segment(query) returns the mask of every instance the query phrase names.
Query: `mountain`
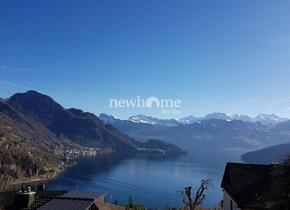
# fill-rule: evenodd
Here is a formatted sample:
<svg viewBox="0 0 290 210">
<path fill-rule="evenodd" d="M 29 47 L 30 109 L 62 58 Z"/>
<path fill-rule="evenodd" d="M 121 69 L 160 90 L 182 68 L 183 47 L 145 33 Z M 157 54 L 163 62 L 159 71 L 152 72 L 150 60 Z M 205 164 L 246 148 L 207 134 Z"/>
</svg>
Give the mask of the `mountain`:
<svg viewBox="0 0 290 210">
<path fill-rule="evenodd" d="M 160 119 L 144 115 L 140 114 L 140 115 L 131 116 L 128 120 L 135 123 L 146 123 L 154 125 L 169 126 L 176 126 L 181 124 L 176 120 L 174 119 Z"/>
<path fill-rule="evenodd" d="M 190 124 L 206 120 L 213 120 L 217 119 L 230 121 L 235 120 L 239 120 L 249 122 L 258 122 L 265 125 L 269 126 L 273 126 L 279 123 L 287 121 L 289 119 L 280 117 L 274 114 L 267 115 L 265 114 L 260 114 L 253 118 L 249 116 L 240 114 L 229 114 L 216 112 L 214 113 L 210 113 L 203 117 L 196 117 L 192 115 L 191 115 L 187 117 L 176 119 L 161 119 L 141 114 L 129 117 L 129 119 L 124 121 L 130 121 L 134 123 L 157 125 L 158 126 L 166 126 L 170 127 L 183 125 Z M 116 121 L 121 120 L 113 116 L 108 115 L 103 113 L 99 116 L 104 122 L 112 124 L 116 123 Z"/>
<path fill-rule="evenodd" d="M 148 136 L 149 133 L 155 130 L 157 132 L 160 130 L 166 129 L 168 127 L 167 126 L 148 123 L 138 123 L 128 120 L 122 120 L 110 115 L 104 114 L 104 113 L 99 115 L 99 117 L 104 123 L 113 125 L 115 127 L 119 130 L 123 132 L 140 141 L 144 142 L 152 138 L 154 139 L 154 136 Z"/>
<path fill-rule="evenodd" d="M 192 115 L 190 115 L 190 116 L 178 119 L 176 120 L 179 122 L 183 124 L 191 124 L 195 122 L 199 121 L 199 118 L 196 117 Z"/>
<path fill-rule="evenodd" d="M 17 179 L 23 177 L 39 176 L 57 173 L 62 167 L 61 156 L 55 154 L 56 148 L 66 151 L 80 151 L 93 148 L 110 153 L 119 153 L 124 156 L 138 153 L 141 145 L 143 149 L 147 147 L 153 151 L 162 151 L 167 156 L 171 154 L 170 145 L 160 141 L 158 145 L 150 141 L 145 144 L 136 140 L 120 131 L 110 124 L 105 123 L 93 114 L 75 108 L 67 109 L 63 107 L 48 96 L 34 91 L 29 91 L 25 93 L 18 93 L 6 100 L 0 100 L 0 180 L 6 180 L 12 178 Z M 174 150 L 178 153 L 180 151 Z"/>
<path fill-rule="evenodd" d="M 289 154 L 290 156 L 290 143 L 286 143 L 288 144 L 282 144 L 269 147 L 259 150 L 246 153 L 242 155 L 242 160 L 248 163 L 260 163 L 265 164 L 281 162 L 281 160 L 285 159 Z"/>
<path fill-rule="evenodd" d="M 261 149 L 256 151 L 249 152 L 242 155 L 242 160 L 246 162 L 253 163 L 265 163 L 278 162 L 283 158 L 285 158 L 285 156 L 290 154 L 290 121 L 288 120 L 289 121 L 282 122 L 269 129 L 269 134 L 268 138 L 273 139 L 273 138 L 278 139 L 280 139 L 278 140 L 285 143 L 283 144 L 279 144 Z"/>
<path fill-rule="evenodd" d="M 3 100 L 0 103 L 0 179 L 2 181 L 14 179 L 19 179 L 23 177 L 40 176 L 44 175 L 46 176 L 55 174 L 57 171 L 61 170 L 62 166 L 60 159 L 51 154 L 53 153 L 55 147 L 61 144 L 67 145 L 67 142 L 60 140 L 43 125 L 27 117 Z"/>
<path fill-rule="evenodd" d="M 265 145 L 275 143 L 268 139 L 268 131 L 267 127 L 259 123 L 254 123 L 237 120 L 230 121 L 219 119 L 213 119 L 209 120 L 205 120 L 201 121 L 191 124 L 168 128 L 164 129 L 157 130 L 152 130 L 147 133 L 150 138 L 154 137 L 160 139 L 165 139 L 171 143 L 175 142 L 179 146 L 185 149 L 195 151 L 193 150 L 200 149 L 207 150 L 211 149 L 222 150 L 249 150 L 255 148 L 259 148 Z"/>
<path fill-rule="evenodd" d="M 201 118 L 196 118 L 192 116 L 187 119 L 179 120 L 180 124 L 173 126 L 167 126 L 160 124 L 155 124 L 130 121 L 128 120 L 122 120 L 110 117 L 110 122 L 104 117 L 100 117 L 101 119 L 110 123 L 125 133 L 141 141 L 145 141 L 148 139 L 160 139 L 179 146 L 188 151 L 193 151 L 197 149 L 202 150 L 214 150 L 235 151 L 244 152 L 259 149 L 264 147 L 282 143 L 290 142 L 290 137 L 287 132 L 290 128 L 287 124 L 288 121 L 269 126 L 268 123 L 255 122 L 255 120 L 245 115 L 228 115 L 224 113 L 213 113 Z"/>
<path fill-rule="evenodd" d="M 213 119 L 228 120 L 232 120 L 230 116 L 228 114 L 224 113 L 210 113 L 212 114 L 207 114 L 205 117 L 200 119 L 201 120 L 209 120 Z"/>
<path fill-rule="evenodd" d="M 205 116 L 206 117 L 199 118 L 199 121 L 206 120 L 215 119 L 219 119 L 231 121 L 232 120 L 240 120 L 248 122 L 258 122 L 265 125 L 272 126 L 277 124 L 288 120 L 287 118 L 283 118 L 273 114 L 268 115 L 264 114 L 257 115 L 257 116 L 253 118 L 246 115 L 236 114 L 232 114 L 232 115 L 224 113 L 212 113 Z"/>
<path fill-rule="evenodd" d="M 286 135 L 290 136 L 290 120 L 289 120 L 279 123 L 272 128 L 272 130 L 276 132 L 276 133 L 280 133 L 282 135 Z"/>
<path fill-rule="evenodd" d="M 232 114 L 234 115 L 229 115 L 232 121 L 233 120 L 240 120 L 250 122 L 254 122 L 253 118 L 250 117 L 246 115 L 238 114 Z"/>
<path fill-rule="evenodd" d="M 186 152 L 178 147 L 172 144 L 166 143 L 163 141 L 155 139 L 149 139 L 149 140 L 143 143 L 140 143 L 139 141 L 138 145 L 139 151 L 141 151 L 144 153 L 151 153 L 152 151 L 158 155 L 159 154 L 160 154 L 172 157 L 177 156 L 179 156 L 183 154 L 186 154 Z"/>
<path fill-rule="evenodd" d="M 132 143 L 132 139 L 128 136 L 122 133 L 110 125 L 106 125 L 93 114 L 84 112 L 76 109 L 66 109 L 49 97 L 34 91 L 29 91 L 26 93 L 19 93 L 9 98 L 7 102 L 21 113 L 30 118 L 44 125 L 58 137 L 64 138 L 81 145 L 90 147 L 109 148 L 113 149 L 115 151 L 123 150 L 134 151 L 137 147 Z"/>
<path fill-rule="evenodd" d="M 99 115 L 99 119 L 100 119 L 104 122 L 106 123 L 113 124 L 117 122 L 122 121 L 120 119 L 111 115 L 108 115 L 104 113 L 102 113 Z"/>
<path fill-rule="evenodd" d="M 257 116 L 254 119 L 255 122 L 260 122 L 266 125 L 273 125 L 289 120 L 286 118 L 282 118 L 274 114 L 267 115 L 265 114 L 261 114 Z"/>
</svg>

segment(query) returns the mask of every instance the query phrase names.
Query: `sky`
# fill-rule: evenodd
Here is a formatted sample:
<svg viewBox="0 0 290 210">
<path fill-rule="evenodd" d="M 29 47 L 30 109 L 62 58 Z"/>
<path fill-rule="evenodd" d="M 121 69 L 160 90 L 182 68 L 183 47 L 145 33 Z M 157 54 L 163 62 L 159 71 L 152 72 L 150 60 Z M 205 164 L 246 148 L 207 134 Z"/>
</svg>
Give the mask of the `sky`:
<svg viewBox="0 0 290 210">
<path fill-rule="evenodd" d="M 105 112 L 123 118 L 142 113 L 162 118 L 178 118 L 190 115 L 201 116 L 213 112 L 220 112 L 244 114 L 252 116 L 262 113 L 269 114 L 273 113 L 290 118 L 290 0 L 108 0 L 0 0 L 0 97 L 7 98 L 16 93 L 32 89 L 48 95 L 67 108 L 74 107 L 97 114 Z M 162 99 L 181 100 L 181 105 L 177 108 L 165 110 L 158 108 L 109 107 L 111 99 L 134 99 L 138 96 L 145 99 L 152 96 Z"/>
</svg>

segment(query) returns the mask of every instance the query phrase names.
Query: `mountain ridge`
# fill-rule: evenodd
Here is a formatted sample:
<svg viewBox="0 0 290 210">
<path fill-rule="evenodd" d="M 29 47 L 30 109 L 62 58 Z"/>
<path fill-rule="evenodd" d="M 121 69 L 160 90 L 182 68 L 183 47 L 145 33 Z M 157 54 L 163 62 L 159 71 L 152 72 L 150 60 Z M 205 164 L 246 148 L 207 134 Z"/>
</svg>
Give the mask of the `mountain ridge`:
<svg viewBox="0 0 290 210">
<path fill-rule="evenodd" d="M 253 122 L 242 120 L 212 119 L 203 120 L 192 123 L 188 123 L 175 126 L 167 126 L 145 123 L 136 123 L 126 120 L 122 120 L 112 117 L 111 116 L 111 121 L 107 123 L 111 123 L 120 130 L 141 141 L 145 141 L 151 138 L 155 138 L 164 140 L 170 143 L 176 144 L 186 150 L 203 149 L 207 150 L 211 148 L 212 149 L 229 150 L 249 151 L 277 144 L 290 142 L 290 125 L 289 127 L 290 121 L 281 122 L 271 126 L 257 122 Z M 105 120 L 104 118 L 100 117 L 100 119 Z M 226 115 L 218 115 L 222 117 Z"/>
<path fill-rule="evenodd" d="M 244 162 L 251 163 L 267 164 L 272 163 L 278 163 L 280 162 L 290 155 L 290 143 L 287 143 L 283 144 L 275 145 L 273 146 L 264 148 L 259 150 L 248 152 L 242 155 L 241 157 Z"/>
<path fill-rule="evenodd" d="M 206 120 L 218 119 L 231 121 L 234 120 L 240 120 L 250 122 L 259 122 L 265 125 L 272 126 L 285 121 L 289 120 L 288 118 L 280 117 L 274 114 L 259 114 L 255 117 L 251 117 L 247 115 L 239 114 L 229 114 L 217 112 L 213 112 L 208 114 L 203 117 L 196 117 L 192 115 L 186 117 L 175 119 L 162 119 L 142 114 L 134 115 L 129 117 L 127 120 L 136 123 L 145 123 L 154 125 L 167 126 L 171 127 L 172 126 L 178 126 L 182 124 L 190 124 Z M 98 116 L 102 119 L 102 117 L 105 122 L 107 122 L 108 118 L 110 118 L 112 124 L 114 120 L 122 120 L 118 118 L 104 113 L 102 113 Z"/>
<path fill-rule="evenodd" d="M 124 157 L 138 153 L 140 145 L 150 146 L 137 141 L 128 135 L 120 131 L 112 125 L 103 123 L 96 115 L 74 108 L 66 109 L 56 102 L 49 96 L 33 91 L 28 92 L 15 94 L 8 99 L 0 101 L 0 165 L 0 180 L 4 180 L 12 178 L 39 176 L 51 174 L 55 174 L 64 167 L 62 160 L 67 151 L 80 154 L 84 150 L 96 149 L 96 151 L 110 153 L 120 153 Z M 183 154 L 183 151 L 177 147 L 160 142 L 158 146 L 163 147 L 162 149 L 156 147 L 151 153 L 155 151 L 163 151 L 163 155 L 171 155 L 172 147 L 177 154 Z M 63 153 L 56 153 L 56 148 Z"/>
</svg>

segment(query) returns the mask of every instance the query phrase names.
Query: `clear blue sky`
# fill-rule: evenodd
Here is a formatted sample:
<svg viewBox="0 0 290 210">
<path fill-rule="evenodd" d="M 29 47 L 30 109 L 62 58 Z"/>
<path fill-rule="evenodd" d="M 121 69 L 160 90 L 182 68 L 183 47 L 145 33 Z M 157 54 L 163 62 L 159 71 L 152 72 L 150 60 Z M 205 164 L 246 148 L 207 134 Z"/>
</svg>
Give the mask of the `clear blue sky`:
<svg viewBox="0 0 290 210">
<path fill-rule="evenodd" d="M 290 0 L 109 0 L 0 0 L 0 96 L 6 98 L 17 92 L 23 92 L 29 89 L 41 91 L 50 95 L 66 107 L 75 107 L 98 114 L 104 112 L 124 118 L 141 112 L 163 118 L 175 118 L 192 114 L 200 116 L 213 111 L 246 114 L 253 116 L 260 113 L 273 113 L 290 118 Z M 109 98 L 133 98 L 137 96 L 145 97 L 152 96 L 163 98 L 178 98 L 182 100 L 181 115 L 163 114 L 154 109 L 113 109 L 109 107 Z"/>
</svg>

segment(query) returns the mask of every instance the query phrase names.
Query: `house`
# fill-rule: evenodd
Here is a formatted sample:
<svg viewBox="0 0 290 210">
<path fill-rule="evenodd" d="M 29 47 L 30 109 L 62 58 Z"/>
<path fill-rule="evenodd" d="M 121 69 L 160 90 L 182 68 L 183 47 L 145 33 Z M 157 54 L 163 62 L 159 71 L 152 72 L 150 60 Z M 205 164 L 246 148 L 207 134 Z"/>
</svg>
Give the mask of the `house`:
<svg viewBox="0 0 290 210">
<path fill-rule="evenodd" d="M 56 191 L 44 191 L 39 193 L 31 192 L 20 192 L 16 195 L 15 200 L 15 205 L 17 209 L 34 210 L 125 210 L 125 208 L 123 207 L 111 204 L 105 202 L 105 193 L 85 192 L 78 192 Z"/>
<path fill-rule="evenodd" d="M 221 185 L 224 194 L 223 201 L 223 206 L 224 210 L 245 210 L 272 209 L 275 205 L 279 197 L 277 186 L 275 183 L 275 168 L 279 166 L 275 165 L 246 164 L 238 163 L 227 163 L 223 177 Z"/>
</svg>

